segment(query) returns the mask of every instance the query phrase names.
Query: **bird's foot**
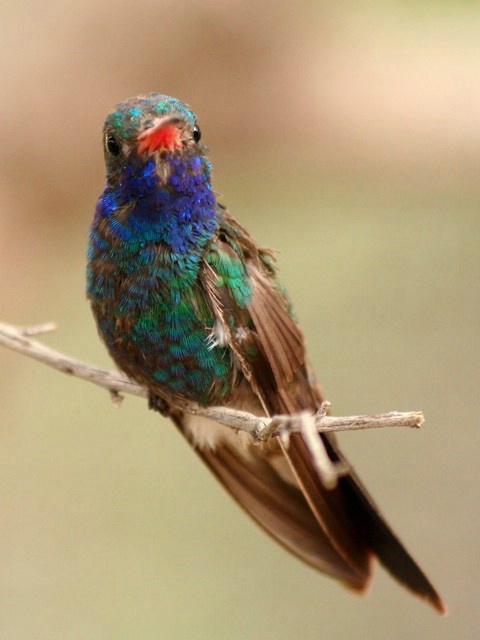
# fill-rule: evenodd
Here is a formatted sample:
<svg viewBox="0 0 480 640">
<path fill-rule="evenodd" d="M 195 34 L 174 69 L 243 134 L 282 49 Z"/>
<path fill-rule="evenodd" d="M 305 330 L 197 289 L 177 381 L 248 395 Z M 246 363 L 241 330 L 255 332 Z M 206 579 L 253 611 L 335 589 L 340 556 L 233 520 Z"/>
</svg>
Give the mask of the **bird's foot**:
<svg viewBox="0 0 480 640">
<path fill-rule="evenodd" d="M 254 434 L 253 433 L 255 440 L 259 443 L 265 443 L 273 437 L 275 436 L 284 437 L 288 437 L 288 431 L 292 420 L 292 416 L 284 415 L 278 415 L 271 418 L 259 418 Z"/>
<path fill-rule="evenodd" d="M 169 416 L 171 412 L 171 408 L 169 403 L 162 397 L 151 392 L 149 392 L 148 399 L 148 403 L 149 409 L 156 411 L 160 413 L 165 417 Z"/>
</svg>

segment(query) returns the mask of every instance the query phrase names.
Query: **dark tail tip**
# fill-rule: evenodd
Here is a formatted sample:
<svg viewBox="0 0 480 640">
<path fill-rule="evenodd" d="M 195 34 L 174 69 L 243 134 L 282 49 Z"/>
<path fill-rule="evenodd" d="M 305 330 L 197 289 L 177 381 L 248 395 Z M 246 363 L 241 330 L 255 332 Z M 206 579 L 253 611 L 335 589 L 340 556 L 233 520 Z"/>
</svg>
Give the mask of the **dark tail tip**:
<svg viewBox="0 0 480 640">
<path fill-rule="evenodd" d="M 357 522 L 361 522 L 366 543 L 391 575 L 417 596 L 429 603 L 442 615 L 448 614 L 446 604 L 424 572 L 413 558 L 393 531 L 356 477 L 352 475 L 342 479 L 345 489 L 352 497 L 350 504 L 356 505 L 355 512 L 355 518 Z"/>
<path fill-rule="evenodd" d="M 434 590 L 433 594 L 425 596 L 427 601 L 443 616 L 448 615 L 448 609 L 446 604 L 439 594 Z"/>
</svg>

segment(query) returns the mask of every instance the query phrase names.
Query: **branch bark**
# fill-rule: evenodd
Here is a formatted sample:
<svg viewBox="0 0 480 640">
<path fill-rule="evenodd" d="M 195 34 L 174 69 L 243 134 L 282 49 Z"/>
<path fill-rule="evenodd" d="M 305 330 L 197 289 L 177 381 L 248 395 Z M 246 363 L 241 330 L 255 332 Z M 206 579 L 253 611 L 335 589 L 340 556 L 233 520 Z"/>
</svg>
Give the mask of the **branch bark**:
<svg viewBox="0 0 480 640">
<path fill-rule="evenodd" d="M 330 405 L 326 401 L 316 415 L 302 414 L 284 416 L 262 417 L 225 407 L 202 407 L 194 403 L 185 402 L 177 407 L 181 410 L 210 419 L 232 429 L 249 433 L 253 440 L 258 443 L 266 442 L 271 437 L 281 437 L 283 445 L 287 447 L 290 434 L 301 433 L 308 447 L 325 486 L 332 488 L 336 485 L 338 477 L 347 472 L 343 465 L 331 461 L 315 434 L 342 431 L 352 431 L 376 428 L 395 427 L 420 428 L 424 423 L 423 412 L 392 412 L 366 416 L 332 417 L 325 415 Z M 52 331 L 57 328 L 54 322 L 27 328 L 22 328 L 0 322 L 0 344 L 10 349 L 27 356 L 62 372 L 90 382 L 109 391 L 112 400 L 118 405 L 125 394 L 148 398 L 147 389 L 130 380 L 123 374 L 102 369 L 73 358 L 44 345 L 30 337 Z"/>
<path fill-rule="evenodd" d="M 123 394 L 133 395 L 144 398 L 148 397 L 147 389 L 128 379 L 123 373 L 108 371 L 73 358 L 55 350 L 30 337 L 55 330 L 57 325 L 50 323 L 28 328 L 22 328 L 0 322 L 0 345 L 20 353 L 65 373 L 90 382 L 107 390 L 117 398 Z M 205 408 L 193 403 L 183 403 L 180 408 L 190 413 L 209 418 L 235 430 L 247 431 L 257 441 L 265 441 L 286 431 L 292 433 L 300 431 L 301 416 L 258 417 L 246 412 L 236 410 L 226 407 L 215 407 Z M 398 427 L 420 428 L 424 423 L 423 413 L 418 411 L 412 412 L 391 412 L 365 416 L 332 417 L 324 414 L 328 404 L 315 417 L 315 428 L 316 432 L 351 431 L 375 428 Z"/>
</svg>

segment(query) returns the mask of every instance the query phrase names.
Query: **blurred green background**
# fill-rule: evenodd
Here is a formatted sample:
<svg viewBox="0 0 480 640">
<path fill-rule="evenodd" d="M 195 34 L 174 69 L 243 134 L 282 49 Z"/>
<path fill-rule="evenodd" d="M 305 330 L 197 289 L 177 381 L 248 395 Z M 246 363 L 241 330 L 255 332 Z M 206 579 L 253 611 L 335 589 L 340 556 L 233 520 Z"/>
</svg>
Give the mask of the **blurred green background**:
<svg viewBox="0 0 480 640">
<path fill-rule="evenodd" d="M 201 0 L 197 2 L 87 0 L 76 4 L 30 1 L 1 4 L 0 203 L 0 319 L 25 326 L 55 319 L 61 330 L 45 339 L 50 345 L 85 360 L 112 367 L 97 334 L 84 293 L 85 249 L 88 225 L 104 178 L 100 128 L 107 111 L 125 97 L 154 90 L 181 97 L 195 108 L 213 161 L 215 184 L 234 213 L 262 243 L 280 250 L 281 272 L 295 302 L 318 375 L 336 414 L 423 409 L 428 421 L 423 431 L 378 431 L 342 435 L 342 444 L 389 518 L 445 596 L 451 614 L 444 620 L 400 588 L 380 569 L 368 597 L 359 598 L 305 566 L 276 546 L 243 515 L 167 421 L 147 411 L 146 403 L 129 397 L 117 411 L 105 392 L 2 349 L 0 355 L 0 637 L 4 640 L 196 639 L 229 640 L 472 638 L 478 636 L 480 583 L 478 364 L 479 342 L 480 4 L 468 2 L 274 2 Z"/>
</svg>

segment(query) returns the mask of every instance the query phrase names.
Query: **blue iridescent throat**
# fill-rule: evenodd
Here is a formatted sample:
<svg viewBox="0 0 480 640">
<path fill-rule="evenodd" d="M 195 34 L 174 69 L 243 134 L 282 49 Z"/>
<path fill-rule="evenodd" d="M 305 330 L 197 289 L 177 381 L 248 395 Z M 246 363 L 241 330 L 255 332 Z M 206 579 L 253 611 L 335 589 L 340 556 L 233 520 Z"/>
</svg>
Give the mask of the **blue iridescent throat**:
<svg viewBox="0 0 480 640">
<path fill-rule="evenodd" d="M 125 166 L 119 179 L 112 185 L 107 185 L 97 204 L 96 215 L 97 222 L 103 219 L 108 221 L 109 235 L 122 241 L 124 250 L 129 245 L 132 250 L 151 242 L 163 242 L 173 254 L 184 254 L 203 247 L 212 236 L 216 228 L 216 202 L 210 181 L 210 167 L 208 161 L 198 156 L 186 157 L 173 155 L 165 157 L 163 161 L 169 164 L 170 174 L 166 184 L 162 184 L 156 171 L 155 161 L 151 159 L 146 162 L 131 161 Z"/>
</svg>

